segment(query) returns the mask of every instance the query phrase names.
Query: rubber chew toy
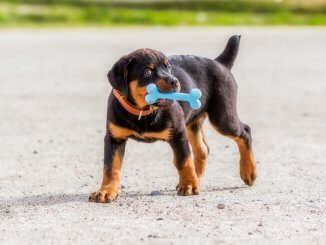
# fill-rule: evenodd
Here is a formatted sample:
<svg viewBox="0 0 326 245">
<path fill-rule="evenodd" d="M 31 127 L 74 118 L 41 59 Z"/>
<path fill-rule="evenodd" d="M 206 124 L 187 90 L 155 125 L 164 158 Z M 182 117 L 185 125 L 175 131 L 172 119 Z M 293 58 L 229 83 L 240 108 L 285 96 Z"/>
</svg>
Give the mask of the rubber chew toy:
<svg viewBox="0 0 326 245">
<path fill-rule="evenodd" d="M 181 101 L 187 101 L 190 105 L 191 108 L 195 110 L 199 109 L 201 107 L 201 103 L 199 99 L 202 95 L 201 91 L 198 89 L 192 89 L 189 94 L 176 92 L 166 93 L 162 93 L 160 92 L 155 84 L 150 84 L 146 87 L 148 93 L 145 97 L 146 102 L 150 104 L 156 103 L 155 102 L 159 99 L 165 99 Z"/>
</svg>

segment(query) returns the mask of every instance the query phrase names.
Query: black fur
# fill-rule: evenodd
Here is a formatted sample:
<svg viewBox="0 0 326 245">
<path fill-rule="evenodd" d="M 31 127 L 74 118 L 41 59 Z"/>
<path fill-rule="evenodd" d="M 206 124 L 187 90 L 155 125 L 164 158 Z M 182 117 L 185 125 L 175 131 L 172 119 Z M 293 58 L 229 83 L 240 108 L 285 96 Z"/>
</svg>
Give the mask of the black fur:
<svg viewBox="0 0 326 245">
<path fill-rule="evenodd" d="M 232 36 L 229 40 L 225 49 L 222 54 L 215 59 L 217 61 L 223 64 L 228 68 L 231 69 L 232 67 L 238 52 L 240 40 L 241 36 Z"/>
<path fill-rule="evenodd" d="M 199 110 L 192 110 L 187 103 L 183 102 L 175 103 L 168 108 L 157 105 L 159 108 L 153 113 L 138 120 L 137 116 L 131 114 L 124 109 L 111 92 L 108 102 L 107 124 L 112 123 L 121 127 L 130 129 L 140 134 L 147 132 L 160 132 L 168 127 L 171 131 L 171 136 L 168 142 L 173 149 L 177 167 L 181 168 L 184 161 L 190 154 L 190 149 L 186 133 L 186 127 L 207 112 L 210 121 L 220 133 L 228 136 L 244 138 L 249 148 L 251 147 L 251 141 L 250 128 L 239 120 L 236 108 L 237 86 L 234 78 L 230 70 L 237 55 L 240 38 L 240 36 L 232 36 L 225 49 L 219 57 L 215 60 L 191 55 L 178 55 L 166 57 L 160 52 L 148 49 L 138 50 L 121 58 L 113 67 L 109 72 L 108 77 L 112 87 L 122 92 L 128 100 L 136 106 L 136 102 L 131 95 L 129 87 L 129 82 L 137 79 L 139 86 L 145 86 L 150 83 L 156 82 L 160 79 L 166 80 L 170 87 L 170 91 L 180 90 L 178 86 L 181 86 L 181 92 L 187 93 L 193 88 L 199 88 L 202 92 L 201 100 L 202 106 Z M 123 153 L 125 146 L 125 140 L 115 139 L 108 128 L 105 140 L 105 161 L 106 169 L 110 169 L 112 155 L 117 149 Z M 156 66 L 151 77 L 144 77 L 144 71 L 150 63 Z M 157 139 L 151 138 L 142 139 L 133 137 L 134 139 L 145 142 L 152 142 Z M 165 59 L 168 61 L 169 65 L 164 64 Z M 176 83 L 169 83 L 169 81 L 175 81 Z"/>
</svg>

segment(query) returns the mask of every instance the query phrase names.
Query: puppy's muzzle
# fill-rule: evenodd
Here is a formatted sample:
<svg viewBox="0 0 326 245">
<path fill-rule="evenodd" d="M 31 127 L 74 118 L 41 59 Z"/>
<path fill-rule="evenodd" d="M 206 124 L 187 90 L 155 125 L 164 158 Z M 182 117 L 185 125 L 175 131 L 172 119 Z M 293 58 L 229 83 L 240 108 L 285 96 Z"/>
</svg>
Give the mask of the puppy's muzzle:
<svg viewBox="0 0 326 245">
<path fill-rule="evenodd" d="M 156 84 L 160 92 L 166 92 L 164 93 L 173 92 L 179 92 L 180 90 L 180 82 L 175 78 L 165 78 L 157 81 Z"/>
</svg>

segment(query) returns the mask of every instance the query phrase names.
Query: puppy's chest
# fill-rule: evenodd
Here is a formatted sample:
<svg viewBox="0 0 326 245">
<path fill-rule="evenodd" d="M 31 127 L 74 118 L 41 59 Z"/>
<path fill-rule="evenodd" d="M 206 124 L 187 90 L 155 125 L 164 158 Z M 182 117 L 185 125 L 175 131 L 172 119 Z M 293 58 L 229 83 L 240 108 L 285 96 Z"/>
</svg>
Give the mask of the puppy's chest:
<svg viewBox="0 0 326 245">
<path fill-rule="evenodd" d="M 119 126 L 112 123 L 108 123 L 110 124 L 108 125 L 111 135 L 115 138 L 122 139 L 133 138 L 140 141 L 148 142 L 152 142 L 156 140 L 161 140 L 168 141 L 170 137 L 170 130 L 168 129 L 160 130 L 160 131 L 140 132 L 124 127 Z"/>
</svg>

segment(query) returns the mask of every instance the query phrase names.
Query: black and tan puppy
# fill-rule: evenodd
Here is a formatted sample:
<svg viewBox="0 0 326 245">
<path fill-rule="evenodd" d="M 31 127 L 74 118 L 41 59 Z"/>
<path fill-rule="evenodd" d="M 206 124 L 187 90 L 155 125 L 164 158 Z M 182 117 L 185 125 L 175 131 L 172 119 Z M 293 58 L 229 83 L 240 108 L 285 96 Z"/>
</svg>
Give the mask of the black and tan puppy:
<svg viewBox="0 0 326 245">
<path fill-rule="evenodd" d="M 103 178 L 101 188 L 88 199 L 95 202 L 109 202 L 117 199 L 120 182 L 121 169 L 126 143 L 129 137 L 144 142 L 153 142 L 157 140 L 163 140 L 171 145 L 174 155 L 174 162 L 179 174 L 179 182 L 177 186 L 178 195 L 191 195 L 198 194 L 200 189 L 200 179 L 204 172 L 209 149 L 204 134 L 203 123 L 207 115 L 214 127 L 218 132 L 233 139 L 237 143 L 240 153 L 240 176 L 247 185 L 252 186 L 256 177 L 256 166 L 252 152 L 250 127 L 242 122 L 238 118 L 236 106 L 237 94 L 237 85 L 230 71 L 238 51 L 240 36 L 233 36 L 220 56 L 214 60 L 202 57 L 178 55 L 167 57 L 160 52 L 149 49 L 140 49 L 118 60 L 108 74 L 108 78 L 113 88 L 108 100 L 107 121 L 107 128 L 105 140 Z M 192 110 L 187 103 L 161 100 L 152 105 L 148 105 L 144 98 L 146 94 L 146 86 L 150 83 L 155 83 L 161 92 L 168 92 L 179 91 L 187 93 L 193 88 L 199 88 L 203 94 L 201 98 L 202 107 L 198 110 Z M 195 156 L 193 158 L 191 154 L 190 145 Z"/>
</svg>

